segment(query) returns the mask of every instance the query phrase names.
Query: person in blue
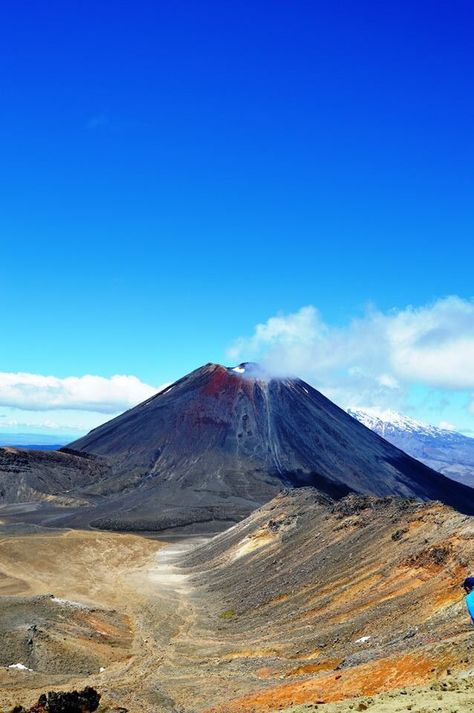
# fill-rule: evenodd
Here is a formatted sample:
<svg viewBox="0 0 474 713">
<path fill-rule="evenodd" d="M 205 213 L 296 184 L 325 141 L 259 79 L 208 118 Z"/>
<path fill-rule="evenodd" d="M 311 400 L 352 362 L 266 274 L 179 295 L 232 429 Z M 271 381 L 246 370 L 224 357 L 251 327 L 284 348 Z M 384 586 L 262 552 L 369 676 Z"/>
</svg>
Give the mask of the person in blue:
<svg viewBox="0 0 474 713">
<path fill-rule="evenodd" d="M 468 612 L 471 618 L 472 623 L 474 624 L 474 577 L 467 577 L 464 581 L 462 585 L 466 593 L 465 600 Z"/>
</svg>

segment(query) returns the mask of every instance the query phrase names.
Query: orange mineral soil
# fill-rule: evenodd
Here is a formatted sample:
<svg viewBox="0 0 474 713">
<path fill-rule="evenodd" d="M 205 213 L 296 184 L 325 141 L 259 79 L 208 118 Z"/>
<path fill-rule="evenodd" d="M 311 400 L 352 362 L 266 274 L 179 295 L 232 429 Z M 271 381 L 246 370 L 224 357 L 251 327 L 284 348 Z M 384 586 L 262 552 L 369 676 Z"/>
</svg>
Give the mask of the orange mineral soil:
<svg viewBox="0 0 474 713">
<path fill-rule="evenodd" d="M 0 672 L 0 711 L 19 703 L 31 705 L 43 689 L 92 685 L 103 693 L 103 707 L 125 706 L 131 713 L 181 711 L 187 713 L 267 713 L 295 705 L 342 702 L 412 686 L 432 686 L 467 675 L 472 666 L 474 641 L 460 585 L 474 559 L 474 524 L 469 517 L 437 503 L 423 504 L 399 500 L 350 496 L 335 504 L 307 489 L 285 492 L 228 531 L 203 541 L 182 541 L 169 545 L 133 535 L 75 531 L 17 536 L 6 534 L 0 541 L 0 596 L 2 640 L 28 654 L 27 636 L 18 639 L 18 613 L 10 601 L 17 597 L 23 608 L 31 605 L 31 623 L 41 614 L 38 656 L 32 672 L 7 669 L 6 659 Z M 82 604 L 78 607 L 48 603 L 50 594 Z M 64 655 L 63 669 L 55 664 Z"/>
</svg>

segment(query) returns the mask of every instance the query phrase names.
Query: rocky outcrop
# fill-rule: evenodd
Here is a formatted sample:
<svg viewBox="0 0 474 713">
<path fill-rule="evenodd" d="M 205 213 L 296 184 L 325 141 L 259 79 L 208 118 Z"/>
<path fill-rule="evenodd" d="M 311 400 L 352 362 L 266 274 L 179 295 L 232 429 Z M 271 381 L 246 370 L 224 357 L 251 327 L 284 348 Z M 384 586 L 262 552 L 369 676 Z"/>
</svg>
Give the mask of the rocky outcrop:
<svg viewBox="0 0 474 713">
<path fill-rule="evenodd" d="M 101 696 L 96 690 L 88 686 L 81 691 L 64 692 L 62 691 L 57 692 L 53 691 L 47 693 L 40 696 L 37 703 L 28 710 L 20 706 L 16 706 L 11 713 L 92 713 L 98 709 Z"/>
</svg>

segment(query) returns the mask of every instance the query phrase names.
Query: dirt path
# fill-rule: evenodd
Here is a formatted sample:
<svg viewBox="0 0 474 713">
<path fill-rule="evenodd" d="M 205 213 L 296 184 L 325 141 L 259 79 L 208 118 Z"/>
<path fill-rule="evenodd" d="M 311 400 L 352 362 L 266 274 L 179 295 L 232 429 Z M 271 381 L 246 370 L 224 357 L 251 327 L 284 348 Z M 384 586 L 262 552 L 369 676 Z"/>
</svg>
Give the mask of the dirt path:
<svg viewBox="0 0 474 713">
<path fill-rule="evenodd" d="M 83 531 L 67 531 L 22 536 L 4 536 L 0 541 L 0 592 L 9 596 L 0 597 L 0 619 L 5 630 L 17 628 L 17 615 L 9 620 L 5 609 L 11 595 L 22 596 L 22 607 L 29 607 L 26 618 L 32 622 L 39 621 L 38 596 L 54 595 L 53 601 L 70 607 L 79 604 L 87 611 L 93 612 L 89 648 L 92 653 L 96 633 L 100 640 L 100 671 L 85 678 L 74 675 L 50 676 L 46 670 L 31 672 L 6 668 L 7 660 L 0 670 L 0 711 L 20 702 L 31 703 L 47 687 L 93 685 L 102 692 L 104 704 L 126 706 L 131 713 L 145 710 L 162 711 L 176 710 L 173 701 L 160 682 L 160 669 L 178 641 L 184 639 L 193 619 L 188 578 L 178 571 L 175 563 L 182 553 L 194 545 L 193 541 L 168 544 L 134 535 Z M 128 623 L 129 640 L 116 655 L 117 641 L 106 633 L 98 611 L 108 611 L 108 616 Z M 64 646 L 74 650 L 78 634 L 61 620 L 61 635 L 64 641 L 61 656 L 65 657 Z M 43 624 L 45 637 L 50 641 L 55 631 Z"/>
</svg>

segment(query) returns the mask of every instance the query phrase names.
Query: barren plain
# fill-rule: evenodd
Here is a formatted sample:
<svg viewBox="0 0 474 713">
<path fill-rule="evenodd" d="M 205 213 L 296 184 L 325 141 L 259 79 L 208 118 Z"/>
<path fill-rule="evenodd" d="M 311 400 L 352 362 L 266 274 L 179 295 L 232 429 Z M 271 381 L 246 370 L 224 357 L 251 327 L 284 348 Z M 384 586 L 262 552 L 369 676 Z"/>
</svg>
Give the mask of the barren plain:
<svg viewBox="0 0 474 713">
<path fill-rule="evenodd" d="M 92 531 L 52 530 L 29 526 L 27 532 L 4 521 L 0 535 L 0 711 L 8 711 L 16 704 L 31 705 L 44 690 L 94 686 L 102 695 L 100 713 L 125 708 L 131 713 L 254 713 L 368 710 L 377 711 L 469 711 L 473 702 L 474 639 L 459 586 L 474 556 L 474 528 L 470 518 L 438 503 L 423 504 L 391 498 L 348 497 L 335 503 L 306 488 L 282 494 L 230 530 L 208 539 L 179 539 L 166 543 L 139 535 Z"/>
</svg>

